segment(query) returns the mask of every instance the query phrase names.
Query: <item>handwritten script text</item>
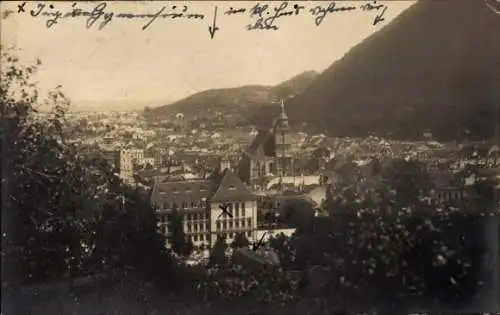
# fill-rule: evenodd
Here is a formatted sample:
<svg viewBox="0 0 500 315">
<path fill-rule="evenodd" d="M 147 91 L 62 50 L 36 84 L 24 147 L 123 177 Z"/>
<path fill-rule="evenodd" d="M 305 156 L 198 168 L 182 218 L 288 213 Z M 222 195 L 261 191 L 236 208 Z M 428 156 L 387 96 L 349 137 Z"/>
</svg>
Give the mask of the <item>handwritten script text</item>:
<svg viewBox="0 0 500 315">
<path fill-rule="evenodd" d="M 188 3 L 183 5 L 177 4 L 160 5 L 148 12 L 118 12 L 111 9 L 111 2 L 89 3 L 83 4 L 74 2 L 71 6 L 66 3 L 48 4 L 41 2 L 23 2 L 18 5 L 18 14 L 42 20 L 46 28 L 51 29 L 69 19 L 83 18 L 87 29 L 94 28 L 101 31 L 115 20 L 133 20 L 142 21 L 142 30 L 147 30 L 155 23 L 161 20 L 187 20 L 198 23 L 204 23 L 212 40 L 221 28 L 217 21 L 218 6 L 222 6 L 221 2 L 213 7 L 211 12 L 202 12 L 192 9 Z M 319 2 L 315 4 L 308 2 L 299 2 L 295 3 L 285 1 L 277 2 L 256 3 L 248 7 L 235 7 L 229 6 L 221 9 L 222 19 L 228 19 L 234 16 L 243 16 L 250 20 L 244 27 L 247 31 L 275 31 L 280 29 L 280 24 L 284 19 L 294 22 L 293 18 L 302 15 L 309 16 L 316 26 L 320 26 L 329 15 L 342 14 L 357 11 L 366 13 L 374 26 L 386 20 L 384 15 L 388 9 L 388 5 L 379 3 L 375 1 L 360 1 L 354 5 L 345 5 L 341 1 Z M 86 5 L 85 9 L 79 5 Z"/>
</svg>

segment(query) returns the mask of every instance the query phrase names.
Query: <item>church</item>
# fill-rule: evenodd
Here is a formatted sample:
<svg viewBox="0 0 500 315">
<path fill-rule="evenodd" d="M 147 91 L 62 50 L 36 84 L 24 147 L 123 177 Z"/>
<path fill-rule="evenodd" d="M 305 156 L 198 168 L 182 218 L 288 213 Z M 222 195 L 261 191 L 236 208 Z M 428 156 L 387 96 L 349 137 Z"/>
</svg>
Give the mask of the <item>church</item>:
<svg viewBox="0 0 500 315">
<path fill-rule="evenodd" d="M 294 167 L 291 149 L 291 134 L 288 117 L 285 110 L 284 102 L 281 100 L 281 113 L 274 121 L 272 129 L 266 129 L 260 130 L 251 144 L 243 154 L 238 166 L 238 174 L 241 180 L 254 188 L 262 186 L 269 180 L 276 177 L 292 176 Z"/>
</svg>

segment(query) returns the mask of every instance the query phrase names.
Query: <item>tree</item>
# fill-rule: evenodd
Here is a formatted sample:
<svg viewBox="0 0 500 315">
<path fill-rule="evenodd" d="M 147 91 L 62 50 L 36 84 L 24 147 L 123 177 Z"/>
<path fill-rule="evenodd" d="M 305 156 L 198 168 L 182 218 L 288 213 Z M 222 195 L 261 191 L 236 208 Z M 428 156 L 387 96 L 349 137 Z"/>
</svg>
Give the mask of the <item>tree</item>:
<svg viewBox="0 0 500 315">
<path fill-rule="evenodd" d="M 194 247 L 191 241 L 187 239 L 184 229 L 183 217 L 179 212 L 175 206 L 172 211 L 168 225 L 169 233 L 169 241 L 171 245 L 172 251 L 181 256 L 186 257 L 190 255 L 193 251 Z"/>
<path fill-rule="evenodd" d="M 330 152 L 327 148 L 322 147 L 315 149 L 312 153 L 312 154 L 308 160 L 305 168 L 308 172 L 315 173 L 319 171 L 322 164 L 323 165 L 328 160 L 330 156 Z"/>
<path fill-rule="evenodd" d="M 7 281 L 25 283 L 72 276 L 79 273 L 82 262 L 88 254 L 83 240 L 89 236 L 87 228 L 93 217 L 83 210 L 84 205 L 91 206 L 93 197 L 100 192 L 95 186 L 87 184 L 95 168 L 77 153 L 76 148 L 67 144 L 63 129 L 65 122 L 65 109 L 70 103 L 59 89 L 51 92 L 45 104 L 54 107 L 48 118 L 41 118 L 35 107 L 39 104 L 37 86 L 31 82 L 31 76 L 36 70 L 37 66 L 22 66 L 10 51 L 2 51 L 0 99 L 2 114 L 1 130 L 2 150 L 0 157 L 2 161 L 2 195 L 6 197 L 2 203 L 2 230 L 3 234 L 2 263 Z"/>
<path fill-rule="evenodd" d="M 225 251 L 226 253 L 226 244 L 224 238 L 220 237 L 217 237 L 217 239 L 214 245 L 211 250 L 209 260 L 209 266 L 213 267 L 216 266 L 221 266 L 225 265 L 227 261 Z"/>
<path fill-rule="evenodd" d="M 59 87 L 50 93 L 45 103 L 53 108 L 48 117 L 40 116 L 36 108 L 39 104 L 37 86 L 31 82 L 31 75 L 36 72 L 36 66 L 22 66 L 10 51 L 2 51 L 2 78 L 0 87 L 1 129 L 2 194 L 5 198 L 2 204 L 2 278 L 7 282 L 20 285 L 58 279 L 63 279 L 94 272 L 111 270 L 116 266 L 122 270 L 149 271 L 157 258 L 162 256 L 164 244 L 156 226 L 156 216 L 149 203 L 132 189 L 125 186 L 104 161 L 81 154 L 81 148 L 68 142 L 66 110 L 71 104 Z"/>
<path fill-rule="evenodd" d="M 362 195 L 355 182 L 345 183 L 331 196 L 328 205 L 332 218 L 315 218 L 309 227 L 305 226 L 297 230 L 290 243 L 294 253 L 296 266 L 303 270 L 315 265 L 325 266 L 328 270 L 330 281 L 324 292 L 336 292 L 336 295 L 326 295 L 330 303 L 340 307 L 352 307 L 344 302 L 356 300 L 362 311 L 374 306 L 380 311 L 387 311 L 417 303 L 429 303 L 433 298 L 450 305 L 463 305 L 472 301 L 475 291 L 479 293 L 478 280 L 487 283 L 480 258 L 487 252 L 484 228 L 487 217 L 467 212 L 479 208 L 471 202 L 455 205 L 429 203 L 429 189 L 428 176 L 419 162 L 395 160 L 391 167 L 384 171 L 378 195 Z"/>
<path fill-rule="evenodd" d="M 314 218 L 310 224 L 301 226 L 290 240 L 279 237 L 270 240 L 270 244 L 278 253 L 282 262 L 288 261 L 285 255 L 291 255 L 293 269 L 300 269 L 306 276 L 317 265 L 321 266 L 321 276 L 330 279 L 327 287 L 314 294 L 320 297 L 323 292 L 331 305 L 341 308 L 353 307 L 348 301 L 356 300 L 360 312 L 372 307 L 379 311 L 395 310 L 410 305 L 426 303 L 435 298 L 442 303 L 461 306 L 470 302 L 481 287 L 478 282 L 486 282 L 486 271 L 482 271 L 481 257 L 487 252 L 487 240 L 483 231 L 487 218 L 466 211 L 480 208 L 472 200 L 455 206 L 444 204 L 429 203 L 429 189 L 428 176 L 420 163 L 413 161 L 395 161 L 391 168 L 381 170 L 383 183 L 376 194 L 361 194 L 355 179 L 344 183 L 330 198 L 329 204 L 333 218 Z M 232 270 L 214 277 L 211 282 L 219 285 L 215 290 L 224 296 L 238 292 L 235 284 L 246 283 L 244 271 Z M 252 274 L 253 278 L 265 294 L 271 277 Z M 273 287 L 274 292 L 281 292 L 279 288 Z M 401 184 L 405 185 L 404 189 L 398 188 Z"/>
<path fill-rule="evenodd" d="M 164 261 L 167 257 L 164 246 L 165 242 L 164 236 L 157 230 L 157 217 L 149 202 L 148 195 L 144 196 L 141 192 L 130 187 L 114 187 L 114 191 L 119 195 L 105 205 L 99 219 L 93 229 L 98 237 L 94 241 L 93 261 L 100 261 L 104 264 L 93 264 L 103 271 L 113 272 L 122 271 L 126 273 L 137 272 L 148 276 L 161 271 L 154 267 L 158 261 Z M 166 269 L 167 265 L 160 268 Z"/>
<path fill-rule="evenodd" d="M 231 246 L 233 249 L 242 248 L 248 247 L 249 245 L 250 244 L 248 239 L 244 233 L 236 233 L 234 240 L 231 244 Z"/>
<path fill-rule="evenodd" d="M 294 250 L 291 244 L 291 239 L 282 233 L 269 239 L 269 244 L 277 253 L 279 257 L 281 265 L 284 269 L 291 269 L 294 265 Z"/>
</svg>

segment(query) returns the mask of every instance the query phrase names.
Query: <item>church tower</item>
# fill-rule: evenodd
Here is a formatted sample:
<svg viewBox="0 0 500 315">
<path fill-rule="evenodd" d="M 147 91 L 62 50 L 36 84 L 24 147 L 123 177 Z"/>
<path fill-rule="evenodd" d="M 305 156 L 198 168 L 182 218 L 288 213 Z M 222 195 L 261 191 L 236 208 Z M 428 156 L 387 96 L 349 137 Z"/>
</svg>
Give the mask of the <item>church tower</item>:
<svg viewBox="0 0 500 315">
<path fill-rule="evenodd" d="M 292 166 L 291 143 L 291 137 L 289 124 L 288 117 L 286 113 L 285 108 L 284 102 L 282 99 L 281 104 L 281 112 L 279 117 L 274 121 L 273 132 L 275 142 L 276 162 L 276 175 L 283 176 L 291 175 L 293 170 Z"/>
</svg>

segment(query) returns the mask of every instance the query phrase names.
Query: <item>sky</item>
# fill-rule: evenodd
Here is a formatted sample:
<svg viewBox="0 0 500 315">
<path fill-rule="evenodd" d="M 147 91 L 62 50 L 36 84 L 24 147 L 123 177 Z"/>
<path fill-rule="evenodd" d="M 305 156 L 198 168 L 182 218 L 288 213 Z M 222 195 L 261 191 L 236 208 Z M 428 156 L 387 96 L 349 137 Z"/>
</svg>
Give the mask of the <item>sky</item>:
<svg viewBox="0 0 500 315">
<path fill-rule="evenodd" d="M 289 8 L 298 3 L 306 8 L 297 15 L 282 17 L 274 24 L 280 28 L 276 30 L 246 30 L 246 25 L 256 21 L 248 12 L 257 2 L 230 1 L 210 2 L 178 2 L 174 1 L 136 2 L 107 2 L 105 12 L 114 12 L 115 16 L 101 31 L 95 25 L 87 30 L 85 17 L 62 19 L 48 29 L 45 24 L 50 17 L 31 17 L 29 10 L 38 11 L 36 2 L 27 2 L 23 8 L 26 12 L 18 14 L 18 7 L 22 2 L 1 2 L 1 38 L 3 46 L 13 46 L 19 50 L 18 55 L 23 62 L 32 63 L 38 58 L 42 63 L 36 76 L 42 93 L 60 85 L 67 96 L 76 104 L 82 107 L 105 103 L 125 107 L 141 104 L 150 106 L 163 105 L 201 91 L 214 88 L 227 88 L 245 85 L 275 85 L 303 72 L 312 70 L 321 72 L 368 36 L 380 30 L 416 1 L 377 1 L 387 6 L 384 16 L 385 20 L 374 26 L 373 21 L 378 13 L 361 11 L 359 6 L 374 1 L 337 1 L 336 7 L 357 7 L 354 11 L 328 13 L 318 27 L 315 23 L 315 19 L 309 10 L 319 5 L 326 7 L 332 2 L 306 1 L 288 3 Z M 187 5 L 189 13 L 199 13 L 205 15 L 204 19 L 156 19 L 146 30 L 141 29 L 150 19 L 130 19 L 116 18 L 117 13 L 155 13 L 165 6 L 163 13 L 178 12 L 183 5 Z M 71 12 L 73 2 L 43 2 L 47 11 Z M 75 5 L 85 11 L 90 11 L 100 3 L 79 2 Z M 208 27 L 212 26 L 215 6 L 217 11 L 216 25 L 219 29 L 211 39 Z M 230 15 L 223 14 L 231 7 L 248 9 L 245 13 Z M 271 10 L 282 2 L 259 2 Z M 6 18 L 5 11 L 13 11 Z M 49 10 L 50 3 L 55 7 Z"/>
</svg>

